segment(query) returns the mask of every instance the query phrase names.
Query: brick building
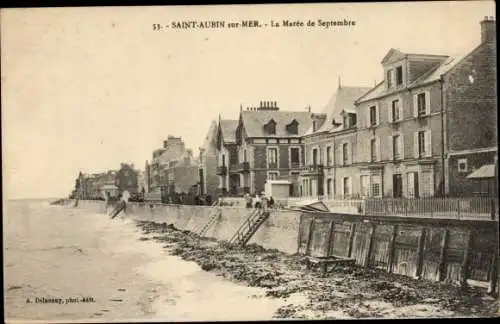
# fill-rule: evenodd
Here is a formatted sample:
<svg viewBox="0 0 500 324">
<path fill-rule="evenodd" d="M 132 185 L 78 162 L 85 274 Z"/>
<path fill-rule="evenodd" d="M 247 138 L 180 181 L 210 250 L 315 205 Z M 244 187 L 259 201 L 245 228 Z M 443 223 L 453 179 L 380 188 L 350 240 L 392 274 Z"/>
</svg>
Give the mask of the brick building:
<svg viewBox="0 0 500 324">
<path fill-rule="evenodd" d="M 285 179 L 292 183 L 291 195 L 299 195 L 298 182 L 300 167 L 304 164 L 303 148 L 301 137 L 312 126 L 311 111 L 280 111 L 276 102 L 261 102 L 258 108 L 248 108 L 244 112 L 242 108 L 234 131 L 234 121 L 225 124 L 221 123 L 218 139 L 219 149 L 219 170 L 221 185 L 226 185 L 230 195 L 241 195 L 245 193 L 258 193 L 264 191 L 266 180 Z"/>
</svg>

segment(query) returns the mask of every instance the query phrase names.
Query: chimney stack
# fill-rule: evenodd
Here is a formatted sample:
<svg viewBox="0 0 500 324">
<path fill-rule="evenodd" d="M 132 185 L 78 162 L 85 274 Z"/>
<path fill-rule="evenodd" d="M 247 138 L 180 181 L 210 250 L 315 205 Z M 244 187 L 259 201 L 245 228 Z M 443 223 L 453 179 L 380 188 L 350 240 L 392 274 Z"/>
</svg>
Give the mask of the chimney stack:
<svg viewBox="0 0 500 324">
<path fill-rule="evenodd" d="M 495 42 L 496 40 L 496 22 L 494 18 L 495 17 L 491 17 L 485 16 L 483 21 L 481 21 L 481 42 L 484 43 L 491 42 Z"/>
</svg>

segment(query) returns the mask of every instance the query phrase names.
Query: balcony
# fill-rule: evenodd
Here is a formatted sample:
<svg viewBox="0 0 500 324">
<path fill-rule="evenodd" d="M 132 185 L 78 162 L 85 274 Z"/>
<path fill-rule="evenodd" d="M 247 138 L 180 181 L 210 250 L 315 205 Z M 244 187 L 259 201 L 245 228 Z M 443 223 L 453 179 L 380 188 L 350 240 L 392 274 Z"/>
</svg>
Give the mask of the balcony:
<svg viewBox="0 0 500 324">
<path fill-rule="evenodd" d="M 216 174 L 221 176 L 225 176 L 227 173 L 227 167 L 223 165 L 224 166 L 218 166 L 216 170 Z"/>
<path fill-rule="evenodd" d="M 242 163 L 237 163 L 233 165 L 235 166 L 231 166 L 231 171 L 238 172 L 248 172 L 250 171 L 250 167 L 249 162 L 240 162 Z"/>
<path fill-rule="evenodd" d="M 305 166 L 301 168 L 301 176 L 318 176 L 322 174 L 323 172 L 323 165 L 317 164 L 315 165 L 311 165 Z"/>
</svg>

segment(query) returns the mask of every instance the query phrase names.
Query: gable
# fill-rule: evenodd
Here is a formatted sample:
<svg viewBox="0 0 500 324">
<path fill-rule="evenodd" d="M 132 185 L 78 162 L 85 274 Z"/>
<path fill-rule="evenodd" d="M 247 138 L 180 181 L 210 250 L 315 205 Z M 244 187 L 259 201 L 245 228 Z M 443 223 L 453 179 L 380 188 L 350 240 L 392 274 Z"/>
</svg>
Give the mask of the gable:
<svg viewBox="0 0 500 324">
<path fill-rule="evenodd" d="M 384 65 L 401 60 L 405 58 L 405 54 L 396 49 L 391 48 L 388 52 L 384 57 L 381 62 L 382 65 Z"/>
</svg>

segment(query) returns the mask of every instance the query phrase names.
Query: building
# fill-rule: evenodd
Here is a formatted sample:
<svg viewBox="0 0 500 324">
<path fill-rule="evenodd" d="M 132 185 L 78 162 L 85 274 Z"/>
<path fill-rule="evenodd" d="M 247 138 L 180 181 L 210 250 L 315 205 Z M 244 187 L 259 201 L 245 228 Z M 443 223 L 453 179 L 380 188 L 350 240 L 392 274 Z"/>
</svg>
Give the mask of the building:
<svg viewBox="0 0 500 324">
<path fill-rule="evenodd" d="M 174 160 L 170 160 L 167 168 L 165 169 L 167 182 L 169 191 L 173 191 L 177 193 L 187 193 L 192 191 L 192 187 L 199 185 L 199 169 L 200 167 L 196 160 L 193 156 L 192 150 L 188 149 L 184 153 L 182 157 Z"/>
<path fill-rule="evenodd" d="M 343 182 L 336 179 L 342 179 L 358 171 L 349 165 L 349 158 L 352 147 L 356 142 L 356 116 L 354 102 L 371 88 L 341 86 L 339 78 L 338 87 L 321 114 L 313 114 L 313 120 L 311 128 L 307 131 L 303 138 L 305 154 L 305 166 L 301 169 L 300 178 L 300 193 L 304 196 L 320 196 L 325 195 L 329 197 L 350 195 L 352 191 L 349 187 L 350 183 L 346 183 L 346 190 L 343 190 Z"/>
<path fill-rule="evenodd" d="M 138 171 L 135 169 L 133 164 L 121 163 L 120 168 L 116 174 L 116 180 L 115 185 L 119 188 L 119 192 L 122 193 L 126 190 L 131 194 L 135 194 L 139 192 L 138 177 Z"/>
<path fill-rule="evenodd" d="M 267 180 L 288 180 L 293 184 L 290 194 L 298 196 L 298 180 L 300 169 L 304 162 L 303 149 L 301 138 L 312 125 L 311 111 L 280 111 L 276 102 L 266 101 L 261 101 L 259 107 L 253 108 L 241 109 L 240 114 L 234 131 L 234 121 L 219 123 L 218 142 L 218 174 L 220 178 L 220 185 L 223 189 L 228 188 L 229 195 L 241 195 L 245 193 L 259 193 L 265 190 L 265 184 Z"/>
<path fill-rule="evenodd" d="M 236 132 L 238 124 L 238 120 L 222 120 L 219 115 L 219 121 L 217 129 L 217 135 L 216 139 L 217 149 L 216 153 L 217 163 L 216 175 L 219 177 L 219 185 L 217 189 L 217 194 L 227 195 L 228 194 L 236 195 L 238 192 L 239 183 L 235 176 L 230 176 L 228 168 L 230 164 L 235 165 L 237 158 Z"/>
<path fill-rule="evenodd" d="M 201 193 L 215 197 L 217 194 L 217 189 L 219 185 L 219 179 L 217 175 L 217 138 L 218 124 L 214 119 L 210 124 L 210 126 L 204 141 L 199 150 L 199 155 L 200 171 L 199 178 Z"/>
<path fill-rule="evenodd" d="M 486 17 L 481 23 L 481 43 L 466 53 L 453 57 L 439 55 L 407 53 L 396 49 L 390 49 L 381 62 L 384 80 L 355 100 L 355 109 L 343 108 L 340 121 L 335 121 L 332 139 L 322 131 L 303 137 L 307 148 L 306 163 L 322 166 L 321 161 L 329 169 L 330 161 L 334 161 L 334 167 L 325 173 L 314 167 L 302 172 L 304 195 L 320 195 L 324 191 L 313 181 L 322 182 L 318 175 L 326 177 L 326 192 L 331 192 L 328 176 L 328 172 L 333 172 L 333 194 L 346 198 L 356 196 L 410 198 L 445 196 L 466 196 L 484 194 L 484 185 L 477 181 L 471 181 L 470 176 L 474 170 L 482 167 L 490 173 L 495 170 L 494 163 L 497 153 L 496 61 L 495 19 Z M 322 114 L 314 117 L 316 124 L 331 128 L 330 121 L 322 121 L 327 118 Z M 484 179 L 493 178 L 493 174 L 483 174 Z M 320 148 L 323 141 L 326 148 Z M 328 152 L 329 145 L 334 146 Z"/>
</svg>

